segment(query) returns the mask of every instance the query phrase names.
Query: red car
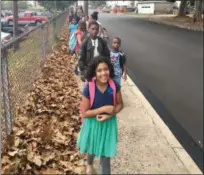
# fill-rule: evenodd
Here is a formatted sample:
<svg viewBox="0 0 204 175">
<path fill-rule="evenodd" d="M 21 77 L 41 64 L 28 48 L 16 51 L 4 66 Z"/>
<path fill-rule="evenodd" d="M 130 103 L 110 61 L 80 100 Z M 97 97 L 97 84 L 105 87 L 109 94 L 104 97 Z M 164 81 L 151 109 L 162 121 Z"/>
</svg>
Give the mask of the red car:
<svg viewBox="0 0 204 175">
<path fill-rule="evenodd" d="M 110 13 L 111 11 L 112 10 L 108 7 L 103 7 L 102 10 L 103 13 Z"/>
<path fill-rule="evenodd" d="M 45 22 L 48 22 L 48 18 L 43 16 L 38 16 L 36 12 L 22 12 L 24 13 L 19 13 L 18 18 L 18 24 L 25 25 L 33 24 L 38 25 Z M 7 16 L 9 17 L 5 17 L 6 22 L 10 25 L 13 25 L 13 16 Z"/>
</svg>

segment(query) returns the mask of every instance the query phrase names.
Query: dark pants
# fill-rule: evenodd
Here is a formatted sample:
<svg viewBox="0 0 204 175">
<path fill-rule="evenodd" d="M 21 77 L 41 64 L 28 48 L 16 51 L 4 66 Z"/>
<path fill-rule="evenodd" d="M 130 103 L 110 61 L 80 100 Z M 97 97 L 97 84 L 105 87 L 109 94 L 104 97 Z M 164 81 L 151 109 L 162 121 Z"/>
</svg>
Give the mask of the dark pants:
<svg viewBox="0 0 204 175">
<path fill-rule="evenodd" d="M 100 162 L 101 167 L 102 171 L 102 174 L 111 174 L 111 173 L 110 158 L 106 157 L 101 157 Z M 93 163 L 95 156 L 93 155 L 88 154 L 88 158 L 87 161 L 88 165 L 93 165 Z"/>
</svg>

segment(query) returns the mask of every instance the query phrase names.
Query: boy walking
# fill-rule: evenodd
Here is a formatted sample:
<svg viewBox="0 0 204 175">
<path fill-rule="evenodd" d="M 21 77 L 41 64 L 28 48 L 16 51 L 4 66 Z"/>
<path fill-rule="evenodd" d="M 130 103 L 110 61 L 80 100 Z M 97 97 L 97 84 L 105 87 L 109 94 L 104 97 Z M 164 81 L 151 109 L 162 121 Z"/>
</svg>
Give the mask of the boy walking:
<svg viewBox="0 0 204 175">
<path fill-rule="evenodd" d="M 124 81 L 125 80 L 127 79 L 127 75 L 126 60 L 125 54 L 120 51 L 121 41 L 121 39 L 117 37 L 115 37 L 112 41 L 112 48 L 110 54 L 111 61 L 114 68 L 114 79 L 120 86 L 121 84 L 121 78 L 123 77 Z"/>
<path fill-rule="evenodd" d="M 88 65 L 91 63 L 94 58 L 95 57 L 100 56 L 104 56 L 110 58 L 110 52 L 108 48 L 107 44 L 101 37 L 97 36 L 99 32 L 99 24 L 95 21 L 93 21 L 89 23 L 88 30 L 90 35 L 83 41 L 79 54 L 79 66 L 81 74 L 81 77 L 82 81 L 85 81 L 84 75 L 85 75 Z"/>
</svg>

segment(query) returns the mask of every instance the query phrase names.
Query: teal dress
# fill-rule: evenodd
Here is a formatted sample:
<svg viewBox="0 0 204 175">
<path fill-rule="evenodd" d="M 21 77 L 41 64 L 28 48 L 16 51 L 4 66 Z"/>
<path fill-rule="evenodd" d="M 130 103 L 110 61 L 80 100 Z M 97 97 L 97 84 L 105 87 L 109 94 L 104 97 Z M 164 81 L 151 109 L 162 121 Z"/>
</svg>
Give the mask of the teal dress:
<svg viewBox="0 0 204 175">
<path fill-rule="evenodd" d="M 118 135 L 117 120 L 116 116 L 112 116 L 111 118 L 102 122 L 97 121 L 96 117 L 88 118 L 85 119 L 82 125 L 82 127 L 77 141 L 77 145 L 79 149 L 82 154 L 86 153 L 94 155 L 99 158 L 103 156 L 108 157 L 113 157 L 116 155 L 117 151 Z M 91 109 L 96 109 L 106 105 L 113 105 L 113 90 L 109 85 L 103 94 L 96 86 L 95 93 L 95 97 L 93 105 Z M 89 89 L 88 85 L 86 85 L 83 91 L 83 95 L 88 98 L 89 98 Z M 120 85 L 119 86 L 116 82 L 116 89 L 117 93 L 120 89 Z"/>
</svg>

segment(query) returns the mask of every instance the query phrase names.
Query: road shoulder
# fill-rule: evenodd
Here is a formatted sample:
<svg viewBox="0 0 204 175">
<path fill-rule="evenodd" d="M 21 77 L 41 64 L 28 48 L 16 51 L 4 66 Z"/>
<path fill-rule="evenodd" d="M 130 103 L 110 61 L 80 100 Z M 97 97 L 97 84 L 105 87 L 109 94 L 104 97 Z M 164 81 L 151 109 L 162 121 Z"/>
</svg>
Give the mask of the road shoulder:
<svg viewBox="0 0 204 175">
<path fill-rule="evenodd" d="M 203 31 L 203 24 L 202 22 L 198 23 L 193 23 L 191 18 L 187 16 L 188 17 L 185 17 L 179 18 L 174 15 L 170 14 L 164 15 L 140 15 L 133 13 L 118 13 L 117 16 L 133 17 L 141 19 L 150 21 L 155 23 L 162 24 L 170 26 L 174 26 L 180 28 L 186 29 L 194 31 Z M 117 15 L 115 14 L 110 14 L 115 16 Z"/>
</svg>

